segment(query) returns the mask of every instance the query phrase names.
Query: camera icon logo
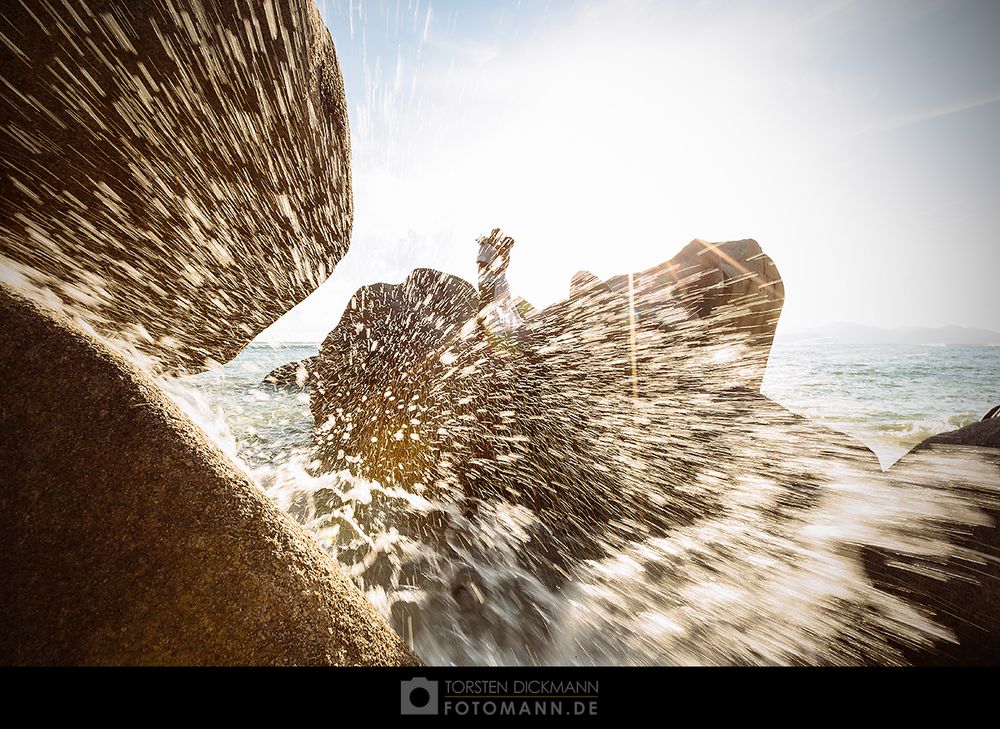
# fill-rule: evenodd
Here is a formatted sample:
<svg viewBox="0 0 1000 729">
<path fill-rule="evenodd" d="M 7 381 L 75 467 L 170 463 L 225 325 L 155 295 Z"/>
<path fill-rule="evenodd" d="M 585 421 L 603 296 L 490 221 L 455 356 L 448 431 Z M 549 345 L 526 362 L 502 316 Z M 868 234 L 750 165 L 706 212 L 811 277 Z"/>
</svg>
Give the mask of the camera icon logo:
<svg viewBox="0 0 1000 729">
<path fill-rule="evenodd" d="M 438 682 L 420 677 L 409 680 L 401 681 L 401 715 L 438 715 Z"/>
</svg>

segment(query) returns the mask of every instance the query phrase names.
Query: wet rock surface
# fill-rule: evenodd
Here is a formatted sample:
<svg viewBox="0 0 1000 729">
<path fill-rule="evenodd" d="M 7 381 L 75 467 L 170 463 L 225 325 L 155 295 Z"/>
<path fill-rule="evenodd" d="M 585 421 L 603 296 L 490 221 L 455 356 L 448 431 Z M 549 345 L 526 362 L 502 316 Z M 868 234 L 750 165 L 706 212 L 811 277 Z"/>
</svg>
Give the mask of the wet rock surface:
<svg viewBox="0 0 1000 729">
<path fill-rule="evenodd" d="M 331 37 L 312 0 L 248 3 L 231 0 L 69 0 L 58 7 L 19 2 L 5 3 L 0 14 L 7 32 L 0 46 L 0 128 L 0 264 L 3 280 L 36 300 L 65 307 L 102 333 L 123 340 L 160 361 L 166 371 L 195 371 L 232 358 L 254 337 L 323 282 L 348 249 L 353 212 L 347 115 L 342 79 Z"/>
<path fill-rule="evenodd" d="M 939 623 L 950 630 L 955 640 L 941 640 L 931 647 L 904 646 L 911 662 L 922 665 L 996 665 L 1000 659 L 1000 492 L 1000 419 L 993 418 L 926 439 L 894 465 L 890 472 L 896 479 L 932 480 L 956 499 L 964 499 L 980 504 L 980 511 L 966 523 L 944 524 L 951 547 L 948 554 L 919 559 L 885 550 L 870 549 L 865 552 L 865 567 L 875 584 L 906 598 L 930 612 Z"/>
<path fill-rule="evenodd" d="M 4 664 L 85 665 L 303 665 L 401 665 L 418 661 L 328 555 L 223 455 L 147 376 L 85 332 L 3 288 L 0 292 L 0 358 L 4 362 L 5 382 L 0 394 L 0 529 L 4 539 L 0 569 L 0 608 L 5 616 L 0 658 Z"/>
</svg>

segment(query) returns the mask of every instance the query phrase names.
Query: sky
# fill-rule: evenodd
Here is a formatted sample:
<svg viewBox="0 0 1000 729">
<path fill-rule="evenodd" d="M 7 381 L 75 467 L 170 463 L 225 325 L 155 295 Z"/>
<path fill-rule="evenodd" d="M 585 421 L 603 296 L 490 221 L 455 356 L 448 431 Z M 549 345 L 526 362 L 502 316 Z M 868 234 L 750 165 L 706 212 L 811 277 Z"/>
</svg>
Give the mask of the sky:
<svg viewBox="0 0 1000 729">
<path fill-rule="evenodd" d="M 508 274 L 512 292 L 541 307 L 566 297 L 572 273 L 586 268 L 603 278 L 667 261 L 693 238 L 721 241 L 753 237 L 776 262 L 787 290 L 780 328 L 793 331 L 846 320 L 879 327 L 956 325 L 1000 330 L 1000 3 L 956 0 L 777 2 L 558 0 L 318 0 L 344 70 L 352 138 L 355 220 L 351 249 L 325 284 L 260 336 L 268 341 L 317 341 L 326 336 L 357 287 L 377 281 L 400 282 L 414 267 L 433 267 L 475 281 L 476 238 L 499 225 L 517 240 Z"/>
</svg>

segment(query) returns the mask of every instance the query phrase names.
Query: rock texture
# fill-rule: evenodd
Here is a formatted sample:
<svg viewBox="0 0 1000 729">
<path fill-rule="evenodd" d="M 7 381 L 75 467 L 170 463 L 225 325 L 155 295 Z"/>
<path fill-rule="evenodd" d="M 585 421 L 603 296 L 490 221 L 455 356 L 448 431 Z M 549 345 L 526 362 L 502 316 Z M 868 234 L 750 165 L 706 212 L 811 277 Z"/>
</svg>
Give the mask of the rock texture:
<svg viewBox="0 0 1000 729">
<path fill-rule="evenodd" d="M 598 523 L 632 536 L 685 522 L 712 508 L 712 494 L 688 485 L 711 464 L 757 468 L 752 457 L 731 456 L 748 432 L 810 431 L 812 440 L 867 462 L 872 453 L 845 438 L 806 423 L 756 393 L 780 308 L 782 288 L 774 266 L 751 240 L 721 244 L 693 243 L 672 261 L 640 273 L 575 287 L 575 297 L 538 312 L 510 337 L 495 337 L 474 326 L 460 327 L 474 300 L 471 288 L 452 282 L 468 300 L 430 337 L 410 335 L 415 320 L 435 321 L 436 297 L 425 295 L 426 286 L 379 287 L 361 291 L 323 347 L 311 405 L 319 428 L 319 456 L 332 470 L 348 469 L 373 480 L 417 489 L 431 497 L 487 503 L 504 500 L 542 515 L 548 534 L 538 534 L 531 546 L 542 564 L 557 565 L 569 555 L 594 556 Z M 758 442 L 751 452 L 766 457 Z"/>
<path fill-rule="evenodd" d="M 325 280 L 348 247 L 352 221 L 349 137 L 343 84 L 333 43 L 313 0 L 276 0 L 263 3 L 229 0 L 68 0 L 58 4 L 9 2 L 0 9 L 0 102 L 0 278 L 45 304 L 66 306 L 102 333 L 126 340 L 173 370 L 195 370 L 232 358 L 246 343 Z"/>
<path fill-rule="evenodd" d="M 263 379 L 262 384 L 284 389 L 300 391 L 308 389 L 313 369 L 315 368 L 318 357 L 314 356 L 298 361 L 289 362 L 274 369 Z"/>
<path fill-rule="evenodd" d="M 754 239 L 715 243 L 695 239 L 667 263 L 637 275 L 639 288 L 671 286 L 677 302 L 693 316 L 712 325 L 702 329 L 713 342 L 727 342 L 740 349 L 747 386 L 759 391 L 784 299 L 784 287 L 776 266 Z"/>
<path fill-rule="evenodd" d="M 539 311 L 536 307 L 524 298 L 516 295 L 513 299 L 513 305 L 523 320 L 527 319 L 535 315 Z"/>
<path fill-rule="evenodd" d="M 952 549 L 947 558 L 935 558 L 931 555 L 922 559 L 878 549 L 865 550 L 865 566 L 875 585 L 905 597 L 929 611 L 937 621 L 950 630 L 957 641 L 941 640 L 932 647 L 903 646 L 910 662 L 920 665 L 1000 665 L 1000 499 L 1000 419 L 993 418 L 928 438 L 893 466 L 890 473 L 895 479 L 931 481 L 954 498 L 977 504 L 978 519 L 942 525 Z"/>
<path fill-rule="evenodd" d="M 958 446 L 1000 449 L 1000 417 L 995 416 L 969 425 L 960 429 L 943 433 L 930 437 L 914 448 L 911 452 L 918 452 L 936 445 L 941 446 Z"/>
<path fill-rule="evenodd" d="M 570 285 L 569 298 L 574 298 L 580 296 L 589 288 L 600 283 L 600 279 L 594 274 L 588 271 L 579 271 L 572 276 Z"/>
<path fill-rule="evenodd" d="M 396 437 L 398 417 L 408 419 L 415 407 L 414 401 L 430 382 L 425 379 L 425 359 L 433 356 L 475 316 L 478 300 L 476 290 L 464 280 L 432 269 L 416 269 L 399 285 L 381 283 L 363 287 L 357 291 L 335 327 L 322 343 L 316 366 L 310 404 L 316 423 L 326 434 L 323 441 L 335 457 L 341 451 L 351 456 L 365 451 L 387 468 L 391 468 L 404 444 Z"/>
<path fill-rule="evenodd" d="M 573 297 L 534 314 L 509 342 L 494 342 L 474 327 L 462 335 L 460 325 L 474 313 L 475 289 L 460 279 L 421 269 L 399 286 L 380 284 L 360 290 L 321 348 L 316 369 L 316 388 L 311 401 L 317 426 L 324 427 L 324 456 L 370 463 L 369 476 L 407 460 L 407 453 L 435 440 L 435 433 L 422 433 L 428 421 L 412 414 L 427 409 L 430 395 L 437 397 L 435 415 L 479 420 L 488 431 L 494 412 L 553 413 L 532 399 L 550 383 L 573 394 L 573 382 L 585 382 L 594 401 L 610 398 L 633 400 L 673 399 L 695 387 L 757 392 L 784 297 L 778 270 L 754 240 L 714 244 L 695 240 L 671 260 L 646 271 L 601 282 L 585 271 L 574 276 Z M 588 420 L 585 400 L 561 403 L 560 411 L 571 415 L 570 431 L 577 430 Z M 498 407 L 495 398 L 518 397 L 517 407 Z M 414 417 L 423 428 L 411 429 Z"/>
<path fill-rule="evenodd" d="M 0 292 L 0 355 L 5 369 L 0 401 L 0 532 L 4 536 L 0 557 L 0 609 L 4 616 L 0 660 L 3 664 L 364 664 L 413 664 L 417 660 L 319 546 L 273 504 L 140 372 L 91 336 L 3 288 Z"/>
</svg>

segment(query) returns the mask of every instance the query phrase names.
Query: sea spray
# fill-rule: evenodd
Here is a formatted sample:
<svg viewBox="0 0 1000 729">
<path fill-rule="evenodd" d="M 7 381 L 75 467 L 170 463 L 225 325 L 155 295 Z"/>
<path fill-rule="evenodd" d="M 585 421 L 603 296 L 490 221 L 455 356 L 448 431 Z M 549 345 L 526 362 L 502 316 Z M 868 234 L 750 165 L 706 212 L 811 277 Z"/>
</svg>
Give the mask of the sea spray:
<svg viewBox="0 0 1000 729">
<path fill-rule="evenodd" d="M 268 361 L 228 378 L 213 374 L 164 382 L 164 388 L 281 507 L 310 529 L 395 628 L 431 664 L 838 664 L 903 662 L 900 645 L 923 646 L 951 638 L 928 611 L 873 586 L 858 555 L 861 544 L 914 556 L 927 569 L 942 568 L 956 551 L 946 537 L 955 526 L 989 521 L 960 485 L 996 492 L 995 466 L 983 461 L 939 455 L 917 473 L 881 474 L 852 463 L 805 456 L 800 465 L 824 475 L 821 495 L 810 507 L 778 519 L 783 491 L 775 481 L 752 473 L 724 483 L 727 509 L 653 539 L 607 539 L 603 557 L 577 563 L 558 588 L 520 562 L 519 550 L 545 530 L 531 510 L 501 501 L 481 505 L 472 519 L 451 504 L 435 503 L 415 492 L 359 479 L 346 472 L 321 474 L 312 458 L 307 408 L 299 395 L 257 385 L 273 361 L 308 352 L 253 348 Z M 447 509 L 452 522 L 451 537 L 440 542 L 420 541 L 398 529 L 409 516 Z M 284 441 L 263 452 L 256 440 L 274 421 L 294 424 L 284 432 Z"/>
</svg>

